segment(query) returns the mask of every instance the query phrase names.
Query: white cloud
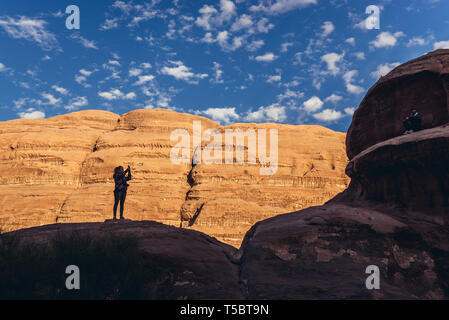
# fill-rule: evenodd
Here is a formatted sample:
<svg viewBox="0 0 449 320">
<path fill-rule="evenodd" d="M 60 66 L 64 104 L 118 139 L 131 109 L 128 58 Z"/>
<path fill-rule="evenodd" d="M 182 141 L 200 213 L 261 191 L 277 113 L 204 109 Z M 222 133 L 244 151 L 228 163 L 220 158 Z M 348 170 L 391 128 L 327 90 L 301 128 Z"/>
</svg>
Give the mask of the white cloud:
<svg viewBox="0 0 449 320">
<path fill-rule="evenodd" d="M 335 121 L 343 117 L 343 114 L 339 111 L 334 110 L 330 109 L 326 109 L 318 113 L 314 114 L 313 117 L 318 120 L 325 122 L 328 122 Z"/>
<path fill-rule="evenodd" d="M 25 111 L 27 112 L 19 112 L 18 114 L 21 119 L 38 119 L 45 118 L 45 112 L 36 110 L 32 108 L 30 108 Z"/>
<path fill-rule="evenodd" d="M 370 42 L 370 44 L 376 48 L 390 47 L 394 47 L 395 46 L 397 42 L 397 38 L 398 38 L 406 35 L 402 32 L 397 32 L 393 34 L 387 31 L 381 33 L 377 35 L 376 40 Z"/>
<path fill-rule="evenodd" d="M 331 21 L 325 21 L 321 27 L 322 30 L 323 28 L 323 32 L 321 33 L 321 37 L 325 38 L 326 37 L 332 33 L 335 29 L 335 27 Z"/>
<path fill-rule="evenodd" d="M 346 83 L 346 87 L 348 92 L 355 94 L 359 94 L 364 92 L 364 88 L 361 87 L 357 85 L 355 85 L 351 83 Z"/>
<path fill-rule="evenodd" d="M 88 105 L 88 101 L 87 97 L 83 96 L 85 97 L 78 97 L 71 99 L 69 104 L 66 107 L 65 105 L 65 109 L 69 111 L 73 111 L 78 109 L 81 107 L 87 106 Z"/>
<path fill-rule="evenodd" d="M 318 111 L 323 105 L 324 104 L 319 97 L 315 96 L 313 96 L 313 97 L 303 103 L 303 108 L 306 112 L 310 113 Z"/>
<path fill-rule="evenodd" d="M 53 84 L 52 89 L 59 93 L 63 95 L 67 95 L 68 94 L 68 90 L 62 87 L 61 87 L 54 85 Z"/>
<path fill-rule="evenodd" d="M 102 26 L 101 24 L 100 30 L 107 30 L 114 29 L 118 28 L 118 18 L 112 18 L 110 19 L 106 19 Z"/>
<path fill-rule="evenodd" d="M 207 32 L 203 38 L 202 37 L 201 41 L 209 44 L 216 42 L 217 40 L 213 37 L 211 32 Z"/>
<path fill-rule="evenodd" d="M 287 52 L 289 47 L 293 45 L 293 43 L 291 42 L 284 42 L 286 43 L 282 43 L 281 46 L 281 52 Z"/>
<path fill-rule="evenodd" d="M 196 25 L 206 30 L 212 30 L 226 22 L 230 21 L 236 13 L 236 6 L 232 1 L 228 0 L 220 0 L 220 12 L 214 7 L 209 5 L 205 5 L 199 9 L 200 14 L 195 21 Z"/>
<path fill-rule="evenodd" d="M 132 9 L 133 9 L 133 5 L 130 3 L 129 2 L 127 3 L 123 1 L 118 0 L 113 3 L 112 7 L 122 10 L 125 14 L 129 14 Z"/>
<path fill-rule="evenodd" d="M 171 65 L 173 65 L 172 67 L 168 67 L 166 66 L 161 69 L 161 73 L 167 75 L 171 76 L 177 79 L 178 80 L 182 80 L 187 81 L 193 83 L 197 83 L 197 79 L 202 79 L 208 77 L 208 74 L 196 74 L 192 72 L 190 68 L 184 65 L 183 62 L 179 61 L 170 61 Z"/>
<path fill-rule="evenodd" d="M 353 79 L 358 73 L 358 71 L 356 70 L 350 70 L 343 75 L 343 78 L 345 82 L 347 91 L 350 93 L 355 94 L 359 94 L 363 92 L 364 92 L 364 88 L 361 87 L 352 83 Z"/>
<path fill-rule="evenodd" d="M 266 53 L 264 55 L 258 56 L 255 57 L 255 60 L 261 62 L 271 62 L 278 58 L 277 57 L 277 56 L 270 52 Z"/>
<path fill-rule="evenodd" d="M 262 40 L 253 40 L 251 43 L 246 46 L 246 49 L 251 52 L 256 51 L 261 48 L 264 44 L 264 41 Z"/>
<path fill-rule="evenodd" d="M 355 110 L 355 108 L 353 107 L 349 108 L 345 108 L 344 110 L 347 115 L 351 115 L 352 116 L 354 114 Z"/>
<path fill-rule="evenodd" d="M 285 100 L 285 105 L 293 109 L 293 108 L 296 109 L 297 107 L 297 100 L 302 98 L 304 97 L 304 93 L 300 91 L 295 91 L 288 89 L 289 86 L 293 86 L 290 84 L 283 84 L 288 88 L 285 92 L 278 95 L 277 96 L 278 103 L 283 103 Z"/>
<path fill-rule="evenodd" d="M 357 70 L 353 70 L 346 72 L 343 76 L 343 78 L 346 83 L 351 82 L 352 82 L 353 78 L 358 74 Z"/>
<path fill-rule="evenodd" d="M 268 33 L 269 31 L 270 30 L 274 28 L 274 24 L 271 23 L 270 24 L 268 19 L 264 17 L 265 18 L 262 18 L 257 22 L 256 29 L 259 33 Z"/>
<path fill-rule="evenodd" d="M 234 22 L 231 28 L 231 31 L 235 32 L 243 29 L 247 29 L 253 26 L 254 23 L 249 15 L 243 14 Z"/>
<path fill-rule="evenodd" d="M 268 77 L 266 81 L 266 82 L 270 83 L 279 82 L 281 81 L 281 75 L 272 75 Z"/>
<path fill-rule="evenodd" d="M 371 77 L 377 80 L 378 79 L 382 76 L 384 76 L 390 72 L 391 70 L 400 65 L 399 61 L 394 63 L 388 63 L 382 64 L 377 67 L 376 71 L 370 73 Z"/>
<path fill-rule="evenodd" d="M 46 93 L 42 93 L 41 95 L 44 99 L 48 99 L 47 100 L 46 104 L 52 105 L 56 105 L 60 103 L 61 101 L 61 99 L 59 98 L 55 98 L 52 94 Z"/>
<path fill-rule="evenodd" d="M 116 60 L 109 60 L 108 63 L 109 65 L 120 66 L 121 66 L 120 62 Z"/>
<path fill-rule="evenodd" d="M 81 85 L 87 88 L 91 87 L 91 85 L 86 83 L 87 79 L 94 71 L 84 70 L 86 69 L 83 69 L 79 70 L 80 74 L 75 75 L 75 81 Z"/>
<path fill-rule="evenodd" d="M 47 23 L 46 21 L 39 19 L 33 19 L 23 16 L 19 17 L 21 18 L 16 19 L 9 17 L 0 17 L 0 25 L 8 34 L 10 36 L 15 39 L 25 39 L 25 40 L 37 43 L 42 49 L 48 51 L 59 47 L 59 45 L 55 35 L 51 32 L 47 31 L 45 27 Z"/>
<path fill-rule="evenodd" d="M 368 18 L 364 19 L 358 23 L 354 25 L 354 28 L 356 28 L 366 31 L 364 30 L 368 30 L 367 27 L 367 22 L 369 18 L 370 20 L 370 17 L 366 17 Z"/>
<path fill-rule="evenodd" d="M 153 80 L 155 77 L 152 75 L 141 75 L 138 77 L 138 81 L 133 84 L 136 85 L 142 85 L 148 82 Z"/>
<path fill-rule="evenodd" d="M 220 14 L 217 18 L 217 21 L 220 26 L 223 22 L 231 21 L 232 17 L 236 14 L 236 7 L 234 3 L 232 1 L 228 0 L 220 0 Z"/>
<path fill-rule="evenodd" d="M 406 46 L 408 47 L 415 46 L 422 46 L 427 44 L 427 41 L 421 37 L 413 37 L 413 38 L 409 40 Z"/>
<path fill-rule="evenodd" d="M 222 83 L 224 82 L 222 78 L 223 72 L 221 69 L 221 65 L 219 63 L 215 62 L 213 62 L 214 66 L 213 65 L 213 69 L 215 72 L 215 78 L 210 80 L 213 82 L 216 83 Z"/>
<path fill-rule="evenodd" d="M 449 49 L 449 40 L 445 41 L 443 41 L 435 42 L 433 46 L 434 48 L 434 50 L 441 49 Z"/>
<path fill-rule="evenodd" d="M 233 38 L 231 43 L 227 42 L 230 37 L 230 33 L 227 31 L 223 31 L 218 33 L 217 38 L 216 40 L 222 49 L 226 51 L 234 51 L 239 48 L 243 45 L 243 37 L 235 37 Z"/>
<path fill-rule="evenodd" d="M 301 52 L 297 52 L 294 57 L 295 57 L 295 62 L 294 60 L 293 64 L 301 64 L 302 62 L 302 57 L 303 53 Z"/>
<path fill-rule="evenodd" d="M 131 92 L 127 94 L 123 97 L 125 98 L 123 99 L 132 100 L 136 98 L 136 94 L 133 92 Z"/>
<path fill-rule="evenodd" d="M 364 60 L 366 59 L 365 54 L 364 52 L 358 52 L 354 53 L 354 56 L 359 60 Z"/>
<path fill-rule="evenodd" d="M 77 75 L 75 75 L 75 81 L 80 84 L 82 84 L 88 79 L 85 76 Z"/>
<path fill-rule="evenodd" d="M 142 70 L 137 68 L 133 68 L 129 70 L 129 77 L 135 77 L 141 74 L 142 72 Z"/>
<path fill-rule="evenodd" d="M 342 100 L 343 98 L 344 97 L 334 94 L 332 94 L 326 98 L 325 101 L 326 102 L 331 102 L 332 104 L 336 104 Z"/>
<path fill-rule="evenodd" d="M 253 112 L 251 111 L 248 112 L 245 118 L 246 121 L 255 122 L 284 122 L 287 118 L 286 112 L 286 108 L 277 104 L 273 104 L 266 107 L 259 107 L 258 110 Z"/>
<path fill-rule="evenodd" d="M 239 119 L 239 115 L 235 112 L 235 108 L 231 108 L 208 108 L 207 110 L 199 111 L 194 112 L 197 114 L 202 114 L 208 116 L 214 120 L 224 124 L 228 124 L 235 120 Z"/>
<path fill-rule="evenodd" d="M 118 95 L 111 92 L 99 92 L 98 95 L 103 98 L 107 100 L 115 100 L 119 98 L 119 96 Z"/>
<path fill-rule="evenodd" d="M 333 75 L 337 75 L 340 71 L 339 67 L 336 64 L 342 60 L 345 54 L 344 53 L 340 54 L 334 53 L 329 53 L 327 54 L 322 56 L 321 59 L 322 61 L 326 62 L 327 66 L 327 68 L 330 72 Z"/>
<path fill-rule="evenodd" d="M 205 5 L 201 8 L 200 8 L 199 12 L 201 15 L 197 18 L 195 22 L 198 26 L 203 28 L 206 30 L 211 30 L 212 28 L 212 16 L 216 14 L 218 12 L 213 6 Z"/>
<path fill-rule="evenodd" d="M 80 73 L 85 76 L 88 77 L 94 72 L 86 70 L 84 69 L 82 69 L 78 71 L 80 72 Z"/>
<path fill-rule="evenodd" d="M 111 101 L 113 100 L 122 99 L 126 99 L 131 100 L 129 99 L 134 99 L 136 96 L 134 92 L 131 92 L 125 95 L 126 94 L 122 93 L 119 89 L 112 89 L 109 91 L 103 92 L 99 92 L 98 95 L 104 99 Z"/>
<path fill-rule="evenodd" d="M 8 70 L 4 64 L 0 62 L 0 72 L 4 72 Z"/>
<path fill-rule="evenodd" d="M 317 4 L 317 0 L 278 0 L 273 3 L 271 0 L 266 7 L 262 2 L 258 6 L 254 5 L 250 7 L 250 11 L 262 11 L 268 14 L 275 15 L 281 14 L 289 11 L 302 8 L 307 6 L 311 4 Z"/>
<path fill-rule="evenodd" d="M 92 40 L 92 41 L 86 39 L 80 35 L 78 34 L 74 34 L 73 33 L 72 38 L 77 40 L 85 47 L 90 49 L 94 49 L 98 50 L 98 48 L 96 45 L 95 41 Z"/>
<path fill-rule="evenodd" d="M 346 39 L 345 42 L 353 46 L 355 46 L 355 38 L 353 37 Z"/>
</svg>

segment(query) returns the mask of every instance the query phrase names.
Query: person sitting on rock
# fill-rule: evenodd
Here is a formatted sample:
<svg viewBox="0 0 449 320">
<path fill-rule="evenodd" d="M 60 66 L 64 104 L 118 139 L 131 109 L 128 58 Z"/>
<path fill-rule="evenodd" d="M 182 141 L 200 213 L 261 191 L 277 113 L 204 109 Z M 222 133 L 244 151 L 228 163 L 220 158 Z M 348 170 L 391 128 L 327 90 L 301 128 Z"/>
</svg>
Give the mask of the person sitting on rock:
<svg viewBox="0 0 449 320">
<path fill-rule="evenodd" d="M 412 132 L 420 131 L 422 126 L 422 120 L 421 116 L 417 111 L 416 109 L 411 109 L 409 116 L 403 121 L 404 126 L 405 130 L 404 134 L 414 133 Z"/>
<path fill-rule="evenodd" d="M 113 177 L 115 182 L 114 197 L 113 218 L 115 221 L 116 217 L 116 213 L 118 204 L 120 201 L 120 219 L 124 219 L 123 215 L 125 198 L 127 193 L 127 189 L 129 185 L 127 181 L 131 180 L 130 166 L 124 171 L 123 166 L 119 166 L 114 169 L 114 173 Z"/>
</svg>

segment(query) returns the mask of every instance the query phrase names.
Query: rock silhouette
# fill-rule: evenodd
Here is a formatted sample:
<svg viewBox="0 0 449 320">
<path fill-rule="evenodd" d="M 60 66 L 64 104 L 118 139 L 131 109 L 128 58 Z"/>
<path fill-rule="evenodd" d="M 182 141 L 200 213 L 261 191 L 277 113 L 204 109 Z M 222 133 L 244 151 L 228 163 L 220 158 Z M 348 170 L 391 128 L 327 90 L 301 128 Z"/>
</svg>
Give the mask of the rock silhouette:
<svg viewBox="0 0 449 320">
<path fill-rule="evenodd" d="M 207 118 L 165 110 L 136 110 L 120 116 L 106 111 L 91 110 L 72 113 L 47 119 L 15 120 L 0 123 L 0 150 L 2 174 L 0 178 L 0 200 L 2 207 L 0 214 L 0 225 L 5 231 L 54 223 L 81 222 L 98 222 L 112 218 L 113 193 L 114 185 L 112 177 L 113 169 L 118 165 L 131 165 L 133 174 L 132 186 L 128 190 L 125 208 L 125 217 L 135 220 L 153 220 L 169 225 L 179 226 L 182 220 L 184 227 L 201 231 L 229 244 L 239 247 L 245 233 L 257 221 L 282 213 L 324 203 L 347 187 L 349 180 L 344 171 L 347 160 L 345 153 L 345 135 L 319 126 L 299 126 L 272 124 L 239 124 L 223 127 Z M 177 141 L 170 141 L 171 132 L 176 129 L 186 129 L 192 137 L 193 121 L 201 121 L 202 130 L 214 128 L 222 132 L 226 129 L 279 129 L 279 168 L 274 176 L 260 176 L 260 165 L 195 164 L 173 164 L 170 160 L 170 151 Z"/>
<path fill-rule="evenodd" d="M 75 234 L 79 237 L 85 237 L 98 238 L 112 235 L 119 236 L 131 236 L 137 240 L 142 254 L 148 254 L 152 257 L 149 263 L 157 263 L 161 261 L 174 268 L 162 269 L 156 288 L 148 288 L 148 297 L 143 296 L 139 298 L 150 298 L 179 300 L 184 299 L 244 299 L 244 291 L 240 283 L 238 273 L 238 266 L 232 258 L 236 251 L 234 247 L 220 242 L 213 238 L 200 232 L 169 226 L 153 221 L 126 221 L 108 221 L 101 223 L 72 223 L 56 224 L 19 230 L 8 233 L 13 239 L 16 234 L 24 245 L 30 243 L 37 246 L 49 243 L 60 234 L 68 236 Z M 37 274 L 33 281 L 40 282 L 55 275 Z M 21 292 L 26 288 L 37 287 L 34 283 L 24 285 L 22 282 L 20 287 L 15 290 Z M 80 270 L 82 277 L 89 278 L 89 271 L 80 265 Z M 45 290 L 39 294 L 40 299 L 46 299 Z M 31 292 L 24 292 L 25 297 L 33 296 Z M 60 285 L 62 290 L 66 291 L 64 281 Z M 71 259 L 71 263 L 76 265 L 79 261 Z M 0 250 L 4 239 L 0 236 Z M 91 286 L 96 285 L 88 282 L 86 285 Z M 133 261 L 129 261 L 129 265 L 133 265 Z M 76 299 L 76 293 L 71 297 Z M 83 288 L 79 291 L 82 295 Z M 138 285 L 146 286 L 146 283 Z"/>
</svg>

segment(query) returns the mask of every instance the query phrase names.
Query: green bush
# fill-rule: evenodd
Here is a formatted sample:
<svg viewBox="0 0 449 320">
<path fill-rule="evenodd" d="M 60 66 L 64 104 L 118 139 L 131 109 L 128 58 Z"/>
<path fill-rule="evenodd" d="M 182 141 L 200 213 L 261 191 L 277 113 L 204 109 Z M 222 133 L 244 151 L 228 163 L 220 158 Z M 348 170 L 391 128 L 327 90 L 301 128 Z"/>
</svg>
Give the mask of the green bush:
<svg viewBox="0 0 449 320">
<path fill-rule="evenodd" d="M 46 244 L 37 244 L 21 241 L 17 235 L 0 234 L 0 299 L 165 299 L 170 295 L 170 283 L 175 268 L 172 262 L 151 255 L 141 249 L 137 238 L 129 235 L 112 234 L 107 236 L 97 237 L 73 233 L 69 235 L 59 234 Z M 68 290 L 65 286 L 66 277 L 70 276 L 64 273 L 68 265 L 77 265 L 80 270 L 80 290 Z"/>
</svg>

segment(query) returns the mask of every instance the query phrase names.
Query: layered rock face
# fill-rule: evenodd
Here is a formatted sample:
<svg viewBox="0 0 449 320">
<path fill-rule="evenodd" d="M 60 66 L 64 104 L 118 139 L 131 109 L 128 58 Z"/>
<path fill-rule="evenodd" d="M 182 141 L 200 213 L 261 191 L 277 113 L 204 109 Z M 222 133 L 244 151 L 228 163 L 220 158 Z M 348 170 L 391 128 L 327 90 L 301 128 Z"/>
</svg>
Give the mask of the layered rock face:
<svg viewBox="0 0 449 320">
<path fill-rule="evenodd" d="M 125 205 L 125 217 L 135 220 L 153 220 L 167 224 L 200 230 L 238 248 L 245 233 L 255 222 L 289 210 L 296 210 L 323 203 L 347 187 L 349 180 L 343 172 L 347 161 L 344 149 L 345 135 L 317 126 L 297 126 L 266 124 L 247 124 L 222 127 L 207 118 L 164 110 L 136 110 L 121 116 L 109 112 L 90 110 L 39 120 L 16 120 L 0 123 L 0 152 L 2 172 L 0 179 L 1 226 L 5 231 L 59 222 L 89 222 L 102 221 L 112 217 L 113 193 L 114 185 L 112 177 L 113 170 L 117 165 L 132 166 L 132 177 Z M 278 129 L 278 166 L 275 175 L 260 175 L 261 164 L 248 164 L 248 144 L 239 145 L 235 140 L 235 149 L 242 148 L 246 151 L 244 164 L 224 164 L 225 130 L 257 130 L 266 129 L 267 150 L 269 150 L 269 129 Z M 193 121 L 200 121 L 202 135 L 210 128 L 222 133 L 223 164 L 193 163 Z M 185 129 L 190 138 L 187 163 L 176 164 L 171 161 L 170 153 L 179 141 L 170 139 L 175 129 Z M 201 147 L 203 152 L 210 141 L 203 140 Z"/>
<path fill-rule="evenodd" d="M 449 243 L 448 194 L 449 168 L 448 162 L 449 130 L 445 89 L 446 70 L 449 60 L 449 50 L 440 50 L 400 66 L 378 81 L 368 93 L 354 116 L 347 138 L 347 152 L 350 159 L 346 171 L 351 178 L 350 187 L 325 205 L 274 217 L 256 224 L 247 234 L 240 250 L 241 260 L 241 281 L 246 284 L 249 298 L 304 299 L 328 298 L 347 299 L 449 299 Z M 407 135 L 401 135 L 402 119 L 410 105 L 415 105 L 423 117 L 425 130 Z M 380 290 L 368 290 L 364 283 L 369 275 L 364 272 L 371 265 L 378 266 L 380 273 Z"/>
</svg>

